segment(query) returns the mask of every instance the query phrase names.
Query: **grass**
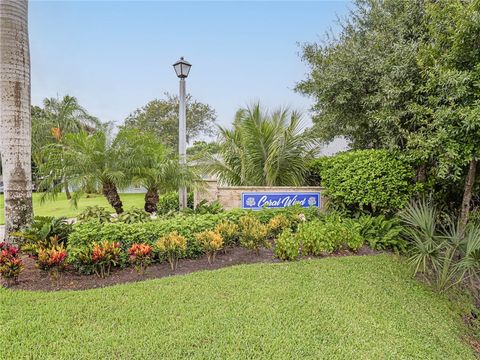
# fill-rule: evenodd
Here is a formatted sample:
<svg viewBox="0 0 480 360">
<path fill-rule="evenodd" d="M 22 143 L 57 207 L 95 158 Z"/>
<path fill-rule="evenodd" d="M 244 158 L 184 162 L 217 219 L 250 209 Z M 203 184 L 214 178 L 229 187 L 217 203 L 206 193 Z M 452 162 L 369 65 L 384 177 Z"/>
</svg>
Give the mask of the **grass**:
<svg viewBox="0 0 480 360">
<path fill-rule="evenodd" d="M 59 216 L 74 217 L 88 206 L 93 206 L 97 205 L 109 208 L 114 212 L 113 208 L 108 203 L 103 195 L 92 195 L 88 198 L 84 197 L 81 198 L 78 204 L 78 208 L 73 208 L 69 200 L 66 199 L 65 194 L 59 194 L 56 200 L 48 200 L 42 204 L 40 201 L 41 193 L 33 193 L 33 200 L 34 214 L 41 216 Z M 120 194 L 125 209 L 133 207 L 143 208 L 144 204 L 144 194 Z M 4 195 L 0 193 L 0 224 L 4 224 Z"/>
<path fill-rule="evenodd" d="M 475 359 L 473 352 L 461 339 L 466 330 L 450 302 L 411 278 L 405 264 L 393 255 L 380 255 L 365 257 L 345 257 L 287 263 L 246 265 L 186 275 L 79 292 L 55 292 L 49 293 L 0 290 L 0 357 L 4 359 L 22 358 L 89 359 L 93 358 L 132 359 L 188 358 L 199 359 L 435 359 Z"/>
</svg>

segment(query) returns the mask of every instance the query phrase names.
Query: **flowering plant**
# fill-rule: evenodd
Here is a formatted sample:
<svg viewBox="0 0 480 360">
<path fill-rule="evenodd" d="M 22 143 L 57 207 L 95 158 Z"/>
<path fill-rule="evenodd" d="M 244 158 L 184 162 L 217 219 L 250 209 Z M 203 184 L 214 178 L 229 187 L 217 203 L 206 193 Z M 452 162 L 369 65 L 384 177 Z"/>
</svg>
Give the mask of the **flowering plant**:
<svg viewBox="0 0 480 360">
<path fill-rule="evenodd" d="M 217 251 L 223 247 L 223 239 L 221 235 L 217 232 L 209 230 L 196 234 L 197 239 L 204 249 L 207 254 L 208 258 L 208 263 L 211 264 L 211 262 L 215 260 L 215 256 Z"/>
<path fill-rule="evenodd" d="M 18 256 L 19 251 L 18 248 L 11 245 L 6 242 L 0 242 L 0 275 L 7 280 L 7 286 L 9 286 L 17 283 L 19 274 L 23 271 L 24 268 L 22 260 Z"/>
<path fill-rule="evenodd" d="M 92 262 L 95 268 L 95 272 L 99 277 L 103 278 L 110 274 L 111 266 L 115 266 L 119 263 L 121 250 L 119 242 L 111 242 L 105 241 L 102 243 L 94 243 L 92 250 Z"/>
<path fill-rule="evenodd" d="M 178 259 L 185 253 L 187 244 L 185 237 L 180 235 L 175 231 L 167 235 L 162 237 L 155 243 L 155 247 L 161 254 L 165 254 L 170 264 L 172 270 L 176 269 L 178 263 Z"/>
<path fill-rule="evenodd" d="M 138 273 L 143 274 L 145 273 L 146 269 L 150 264 L 152 260 L 153 253 L 153 249 L 150 245 L 134 243 L 128 251 L 129 255 L 130 262 L 134 265 Z"/>
</svg>

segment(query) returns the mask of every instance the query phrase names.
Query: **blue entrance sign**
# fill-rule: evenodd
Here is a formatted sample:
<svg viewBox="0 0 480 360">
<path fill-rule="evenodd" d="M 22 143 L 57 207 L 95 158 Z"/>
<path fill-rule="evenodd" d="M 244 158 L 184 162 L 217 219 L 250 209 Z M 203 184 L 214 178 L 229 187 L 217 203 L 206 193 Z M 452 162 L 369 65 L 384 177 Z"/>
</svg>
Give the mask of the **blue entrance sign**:
<svg viewBox="0 0 480 360">
<path fill-rule="evenodd" d="M 249 209 L 258 210 L 264 208 L 282 208 L 295 205 L 299 205 L 303 207 L 307 207 L 311 206 L 320 207 L 320 192 L 290 192 L 286 193 L 272 192 L 244 192 L 242 195 L 242 209 Z"/>
</svg>

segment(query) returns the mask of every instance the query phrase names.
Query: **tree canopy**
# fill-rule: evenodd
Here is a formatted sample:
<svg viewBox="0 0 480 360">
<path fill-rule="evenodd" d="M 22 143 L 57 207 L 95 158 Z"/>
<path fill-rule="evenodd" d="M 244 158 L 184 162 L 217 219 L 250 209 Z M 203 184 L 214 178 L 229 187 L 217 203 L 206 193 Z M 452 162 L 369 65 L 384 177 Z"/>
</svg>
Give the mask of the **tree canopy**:
<svg viewBox="0 0 480 360">
<path fill-rule="evenodd" d="M 179 102 L 178 97 L 165 92 L 165 99 L 156 99 L 151 101 L 143 107 L 136 110 L 125 119 L 124 128 L 137 129 L 143 132 L 154 133 L 168 148 L 177 149 L 178 145 L 178 132 Z M 189 93 L 186 97 L 186 113 L 187 135 L 187 141 L 191 141 L 201 136 L 211 136 L 215 134 L 215 128 L 216 115 L 215 110 L 208 105 L 194 100 Z"/>
<path fill-rule="evenodd" d="M 416 167 L 418 179 L 437 191 L 445 191 L 445 185 L 459 187 L 463 180 L 463 210 L 469 207 L 475 176 L 479 146 L 479 128 L 480 20 L 480 2 L 476 0 L 420 0 L 416 1 L 376 0 L 357 0 L 349 18 L 340 22 L 341 32 L 337 37 L 329 37 L 322 43 L 304 44 L 302 57 L 310 67 L 309 77 L 297 84 L 297 91 L 314 98 L 314 126 L 312 132 L 322 140 L 330 140 L 337 136 L 345 136 L 354 149 L 383 148 L 398 151 Z M 467 216 L 463 213 L 463 222 Z"/>
<path fill-rule="evenodd" d="M 338 136 L 344 136 L 353 148 L 405 148 L 409 134 L 420 126 L 412 107 L 417 99 L 417 89 L 424 82 L 417 60 L 418 46 L 426 35 L 424 1 L 370 0 L 357 0 L 354 9 L 348 18 L 340 21 L 341 33 L 337 36 L 328 35 L 322 43 L 310 43 L 303 46 L 303 60 L 310 66 L 310 72 L 307 78 L 297 84 L 296 90 L 315 99 L 313 110 L 314 134 L 324 141 L 329 141 Z"/>
</svg>

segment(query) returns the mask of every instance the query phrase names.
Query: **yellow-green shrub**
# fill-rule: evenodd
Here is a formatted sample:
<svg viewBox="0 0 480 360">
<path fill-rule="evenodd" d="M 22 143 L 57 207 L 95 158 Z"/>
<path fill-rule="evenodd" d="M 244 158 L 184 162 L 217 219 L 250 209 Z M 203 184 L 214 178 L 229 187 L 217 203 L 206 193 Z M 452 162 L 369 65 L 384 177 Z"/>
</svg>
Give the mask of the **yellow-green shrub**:
<svg viewBox="0 0 480 360">
<path fill-rule="evenodd" d="M 239 229 L 238 225 L 232 222 L 225 220 L 224 220 L 220 222 L 215 226 L 215 231 L 221 235 L 223 239 L 225 247 L 226 246 L 233 246 L 237 244 L 238 243 Z"/>
<path fill-rule="evenodd" d="M 267 245 L 267 240 L 268 230 L 267 226 L 262 224 L 255 216 L 251 214 L 247 214 L 239 219 L 239 229 L 240 231 L 239 238 L 241 246 L 252 250 L 259 251 L 260 247 Z"/>
<path fill-rule="evenodd" d="M 269 237 L 274 238 L 284 230 L 290 227 L 291 223 L 285 215 L 281 214 L 275 216 L 269 220 L 267 224 Z"/>
<path fill-rule="evenodd" d="M 282 260 L 296 260 L 299 255 L 299 241 L 297 236 L 292 233 L 291 229 L 287 228 L 281 233 L 275 241 L 275 247 L 274 252 L 277 257 Z"/>
<path fill-rule="evenodd" d="M 215 231 L 208 230 L 200 233 L 196 234 L 196 238 L 203 248 L 207 254 L 208 258 L 208 262 L 210 263 L 215 260 L 215 256 L 217 251 L 223 247 L 223 238 L 219 233 Z"/>
<path fill-rule="evenodd" d="M 155 248 L 160 254 L 165 256 L 170 264 L 173 271 L 177 268 L 178 260 L 185 252 L 187 247 L 187 243 L 186 238 L 174 231 L 165 236 L 161 237 L 155 244 Z"/>
</svg>

